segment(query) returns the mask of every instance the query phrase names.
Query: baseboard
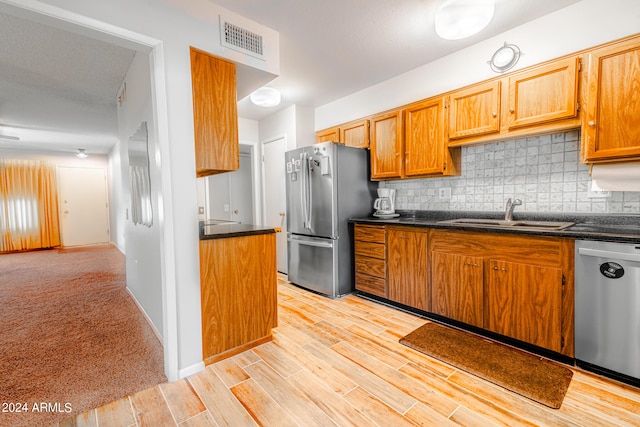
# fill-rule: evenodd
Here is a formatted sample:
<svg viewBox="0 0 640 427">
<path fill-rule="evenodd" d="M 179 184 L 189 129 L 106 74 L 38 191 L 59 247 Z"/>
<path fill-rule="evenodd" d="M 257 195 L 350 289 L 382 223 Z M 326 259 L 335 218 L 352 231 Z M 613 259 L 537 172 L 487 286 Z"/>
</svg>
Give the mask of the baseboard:
<svg viewBox="0 0 640 427">
<path fill-rule="evenodd" d="M 132 298 L 138 308 L 145 318 L 147 322 L 150 326 L 155 335 L 158 339 L 161 345 L 164 347 L 163 341 L 163 337 L 155 326 L 151 319 L 148 315 L 131 290 L 126 286 L 126 290 Z"/>
<path fill-rule="evenodd" d="M 180 370 L 178 375 L 180 379 L 188 377 L 204 370 L 205 369 L 205 365 L 204 361 L 202 361 L 195 364 Z"/>
</svg>

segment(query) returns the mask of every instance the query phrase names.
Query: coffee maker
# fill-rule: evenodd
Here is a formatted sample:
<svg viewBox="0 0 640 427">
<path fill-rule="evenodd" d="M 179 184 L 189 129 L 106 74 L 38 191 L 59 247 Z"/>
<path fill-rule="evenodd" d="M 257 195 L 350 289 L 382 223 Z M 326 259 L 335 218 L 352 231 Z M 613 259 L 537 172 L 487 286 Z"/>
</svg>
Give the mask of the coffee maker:
<svg viewBox="0 0 640 427">
<path fill-rule="evenodd" d="M 379 198 L 375 199 L 374 206 L 375 211 L 373 215 L 377 217 L 384 218 L 391 218 L 400 216 L 395 211 L 395 189 L 383 188 L 379 188 L 377 191 L 378 197 Z"/>
</svg>

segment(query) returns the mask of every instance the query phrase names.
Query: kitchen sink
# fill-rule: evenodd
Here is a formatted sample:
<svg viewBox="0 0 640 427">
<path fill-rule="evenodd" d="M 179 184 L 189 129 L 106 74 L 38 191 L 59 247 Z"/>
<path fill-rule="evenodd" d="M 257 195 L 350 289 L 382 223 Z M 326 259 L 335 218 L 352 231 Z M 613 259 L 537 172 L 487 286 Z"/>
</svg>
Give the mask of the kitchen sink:
<svg viewBox="0 0 640 427">
<path fill-rule="evenodd" d="M 501 219 L 485 219 L 463 218 L 449 220 L 439 221 L 438 224 L 445 224 L 466 226 L 475 227 L 489 227 L 498 228 L 523 229 L 539 231 L 544 230 L 562 230 L 575 224 L 572 222 L 536 221 L 528 220 L 517 220 L 509 221 Z"/>
</svg>

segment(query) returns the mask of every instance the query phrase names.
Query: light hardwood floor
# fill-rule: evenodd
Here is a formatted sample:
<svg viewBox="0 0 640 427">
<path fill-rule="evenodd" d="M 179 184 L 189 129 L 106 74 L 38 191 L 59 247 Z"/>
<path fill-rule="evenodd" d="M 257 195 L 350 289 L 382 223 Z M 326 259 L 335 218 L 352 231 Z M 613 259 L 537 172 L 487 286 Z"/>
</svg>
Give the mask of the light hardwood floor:
<svg viewBox="0 0 640 427">
<path fill-rule="evenodd" d="M 162 384 L 59 423 L 59 427 L 78 426 L 243 426 L 248 425 L 285 426 L 391 426 L 412 425 L 435 426 L 459 425 L 474 426 L 577 426 L 640 426 L 640 390 L 577 370 L 561 408 L 555 411 L 398 344 L 398 339 L 425 323 L 424 319 L 351 295 L 333 301 L 279 281 L 279 326 L 274 330 L 274 341 L 207 367 L 203 372 L 173 383 Z"/>
</svg>

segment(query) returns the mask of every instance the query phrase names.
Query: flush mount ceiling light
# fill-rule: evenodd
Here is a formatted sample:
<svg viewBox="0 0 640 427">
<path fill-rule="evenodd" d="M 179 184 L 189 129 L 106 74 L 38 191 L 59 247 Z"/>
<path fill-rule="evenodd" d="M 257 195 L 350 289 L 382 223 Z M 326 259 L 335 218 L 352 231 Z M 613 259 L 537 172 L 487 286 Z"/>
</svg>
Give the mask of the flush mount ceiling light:
<svg viewBox="0 0 640 427">
<path fill-rule="evenodd" d="M 437 11 L 435 17 L 435 28 L 436 32 L 441 38 L 449 40 L 457 40 L 472 36 L 486 27 L 493 17 L 495 6 L 495 0 L 446 0 Z"/>
<path fill-rule="evenodd" d="M 281 98 L 281 93 L 277 89 L 265 86 L 255 91 L 250 94 L 250 99 L 253 104 L 263 107 L 273 107 L 279 105 Z"/>
<path fill-rule="evenodd" d="M 85 151 L 85 149 L 78 149 L 76 155 L 76 157 L 81 159 L 85 159 L 89 156 L 88 155 Z"/>
<path fill-rule="evenodd" d="M 0 139 L 11 140 L 15 141 L 19 141 L 20 139 L 20 138 L 16 136 L 4 135 L 0 135 Z"/>
<path fill-rule="evenodd" d="M 495 72 L 502 73 L 510 69 L 515 66 L 519 59 L 521 54 L 520 50 L 517 45 L 512 44 L 508 44 L 505 42 L 503 46 L 496 51 L 488 62 L 491 68 Z"/>
</svg>

